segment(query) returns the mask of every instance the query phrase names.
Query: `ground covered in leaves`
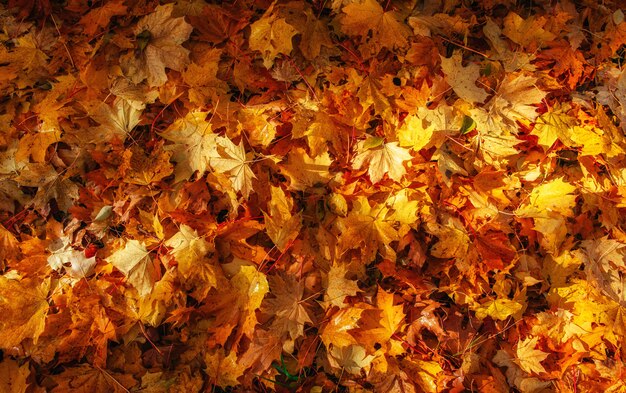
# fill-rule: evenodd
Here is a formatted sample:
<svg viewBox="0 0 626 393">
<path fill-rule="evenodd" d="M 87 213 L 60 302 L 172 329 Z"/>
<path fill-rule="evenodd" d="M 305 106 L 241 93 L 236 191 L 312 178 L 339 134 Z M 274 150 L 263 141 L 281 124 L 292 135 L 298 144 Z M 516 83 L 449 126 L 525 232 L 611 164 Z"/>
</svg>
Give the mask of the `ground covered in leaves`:
<svg viewBox="0 0 626 393">
<path fill-rule="evenodd" d="M 626 78 L 622 70 L 626 40 L 626 21 L 617 1 L 476 1 L 346 0 L 277 2 L 242 0 L 211 3 L 195 0 L 162 3 L 148 0 L 8 0 L 0 11 L 0 392 L 196 392 L 200 391 L 403 392 L 624 392 L 626 264 Z"/>
</svg>

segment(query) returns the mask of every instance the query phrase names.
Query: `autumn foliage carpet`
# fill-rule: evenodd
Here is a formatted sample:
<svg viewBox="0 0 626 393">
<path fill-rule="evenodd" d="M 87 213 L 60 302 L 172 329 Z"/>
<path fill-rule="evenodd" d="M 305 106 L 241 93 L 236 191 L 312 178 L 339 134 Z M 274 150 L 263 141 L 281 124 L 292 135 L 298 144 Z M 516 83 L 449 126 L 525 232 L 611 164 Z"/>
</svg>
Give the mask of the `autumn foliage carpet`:
<svg viewBox="0 0 626 393">
<path fill-rule="evenodd" d="M 7 0 L 0 8 L 0 392 L 458 392 L 626 392 L 625 346 L 626 308 L 626 77 L 622 69 L 626 54 L 626 20 L 619 1 L 475 1 L 355 0 L 271 1 Z"/>
</svg>

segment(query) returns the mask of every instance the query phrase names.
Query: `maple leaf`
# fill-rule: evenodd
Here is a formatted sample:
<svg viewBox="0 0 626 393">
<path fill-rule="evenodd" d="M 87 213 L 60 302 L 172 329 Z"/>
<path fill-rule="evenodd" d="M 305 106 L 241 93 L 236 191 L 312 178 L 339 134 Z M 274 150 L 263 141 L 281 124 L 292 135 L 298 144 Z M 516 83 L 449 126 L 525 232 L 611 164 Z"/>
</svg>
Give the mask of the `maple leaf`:
<svg viewBox="0 0 626 393">
<path fill-rule="evenodd" d="M 437 258 L 454 258 L 466 255 L 469 247 L 470 239 L 465 229 L 457 218 L 450 217 L 446 217 L 443 225 L 431 223 L 428 227 L 429 232 L 438 237 L 439 240 L 432 246 L 429 252 L 433 256 Z"/>
<path fill-rule="evenodd" d="M 229 386 L 239 385 L 238 378 L 242 376 L 245 370 L 244 368 L 239 365 L 236 352 L 231 350 L 226 356 L 224 349 L 220 348 L 206 353 L 204 360 L 206 365 L 205 370 L 213 383 L 222 388 L 226 388 Z"/>
<path fill-rule="evenodd" d="M 535 348 L 539 338 L 537 337 L 529 337 L 519 341 L 517 345 L 516 358 L 516 362 L 520 367 L 523 370 L 528 373 L 544 373 L 546 371 L 541 362 L 547 358 L 549 354 Z"/>
<path fill-rule="evenodd" d="M 281 334 L 288 333 L 291 340 L 295 340 L 304 335 L 304 324 L 313 322 L 302 298 L 304 293 L 304 285 L 296 280 L 293 276 L 277 275 L 269 277 L 270 291 L 276 297 L 266 299 L 267 308 L 263 309 L 269 314 L 275 317 L 272 323 L 273 331 L 279 331 Z"/>
<path fill-rule="evenodd" d="M 497 299 L 490 300 L 474 308 L 476 315 L 479 319 L 483 319 L 489 316 L 496 320 L 505 320 L 512 316 L 517 320 L 521 316 L 521 312 L 524 308 L 524 305 L 518 301 L 504 298 L 499 298 Z"/>
<path fill-rule="evenodd" d="M 94 36 L 100 28 L 104 28 L 109 24 L 112 16 L 125 15 L 127 8 L 124 4 L 124 0 L 115 0 L 104 3 L 101 7 L 97 7 L 92 9 L 80 19 L 79 23 L 84 26 L 84 33 L 90 36 Z"/>
<path fill-rule="evenodd" d="M 0 276 L 0 313 L 3 317 L 0 321 L 0 348 L 7 349 L 20 345 L 24 339 L 32 339 L 35 344 L 45 328 L 45 318 L 49 309 L 49 305 L 47 299 L 50 283 L 48 279 L 43 281 L 29 278 L 21 278 L 17 275 L 5 274 Z"/>
<path fill-rule="evenodd" d="M 363 261 L 372 261 L 379 249 L 383 255 L 394 259 L 395 256 L 389 245 L 392 241 L 398 240 L 398 235 L 397 230 L 393 228 L 392 222 L 386 218 L 389 210 L 385 205 L 378 205 L 372 208 L 367 199 L 363 197 L 359 197 L 353 203 L 353 208 L 346 218 L 340 218 L 337 225 L 341 232 L 339 244 L 341 253 L 353 248 L 361 248 L 362 258 Z"/>
<path fill-rule="evenodd" d="M 332 314 L 326 325 L 325 324 L 321 330 L 320 337 L 326 348 L 330 348 L 332 346 L 345 347 L 358 344 L 357 340 L 349 332 L 350 330 L 358 327 L 358 322 L 362 313 L 365 309 L 353 306 L 344 308 Z"/>
<path fill-rule="evenodd" d="M 508 121 L 512 130 L 516 127 L 515 121 L 519 120 L 527 123 L 536 119 L 538 115 L 536 105 L 540 104 L 548 93 L 537 88 L 537 78 L 520 73 L 508 73 L 499 85 L 495 95 L 488 103 L 492 110 L 498 113 L 504 119 Z"/>
<path fill-rule="evenodd" d="M 131 148 L 126 150 L 123 155 L 124 160 L 119 169 L 123 174 L 125 182 L 132 184 L 148 186 L 153 183 L 158 182 L 171 175 L 173 171 L 173 167 L 170 161 L 171 156 L 169 152 L 158 149 L 154 149 L 150 156 L 139 146 L 133 145 Z"/>
<path fill-rule="evenodd" d="M 314 13 L 310 8 L 305 9 L 306 21 L 301 28 L 302 36 L 299 46 L 302 53 L 307 60 L 312 60 L 319 56 L 322 46 L 330 48 L 334 45 L 330 37 L 330 34 L 328 26 L 322 19 L 318 19 Z"/>
<path fill-rule="evenodd" d="M 539 393 L 543 391 L 551 385 L 551 381 L 541 381 L 539 378 L 529 377 L 527 373 L 522 370 L 519 365 L 515 363 L 515 359 L 504 350 L 498 350 L 496 354 L 493 358 L 494 363 L 499 366 L 507 368 L 506 374 L 507 380 L 510 384 L 516 387 L 521 391 L 526 392 Z"/>
<path fill-rule="evenodd" d="M 362 369 L 369 369 L 370 365 L 374 359 L 374 355 L 367 355 L 365 349 L 360 345 L 350 345 L 345 347 L 333 346 L 329 352 L 329 361 L 332 366 L 339 368 L 353 374 L 359 374 Z"/>
<path fill-rule="evenodd" d="M 264 219 L 268 235 L 280 251 L 284 251 L 287 244 L 293 241 L 299 234 L 302 224 L 302 219 L 300 213 L 293 215 L 291 213 L 293 205 L 292 199 L 287 197 L 281 188 L 272 186 L 270 190 L 272 200 L 268 203 L 269 207 L 269 214 L 264 212 Z"/>
<path fill-rule="evenodd" d="M 60 141 L 61 133 L 60 131 L 50 128 L 40 128 L 36 133 L 24 135 L 19 142 L 17 151 L 15 153 L 15 161 L 29 162 L 31 158 L 33 162 L 44 163 L 45 159 L 47 148 L 52 144 Z"/>
<path fill-rule="evenodd" d="M 491 55 L 489 59 L 497 60 L 503 63 L 505 71 L 510 72 L 521 70 L 529 71 L 533 71 L 537 68 L 530 63 L 536 56 L 532 53 L 527 53 L 519 51 L 511 51 L 507 42 L 501 38 L 502 34 L 502 30 L 500 28 L 491 18 L 487 18 L 487 22 L 483 28 L 483 32 L 496 53 Z"/>
<path fill-rule="evenodd" d="M 570 141 L 571 129 L 575 123 L 575 119 L 567 113 L 568 107 L 566 106 L 557 106 L 539 117 L 536 122 L 531 134 L 538 136 L 538 144 L 542 146 L 545 150 L 549 149 L 556 141 L 558 138 L 566 144 Z"/>
<path fill-rule="evenodd" d="M 182 72 L 189 61 L 189 50 L 180 45 L 188 40 L 192 31 L 192 26 L 187 23 L 183 17 L 172 18 L 172 13 L 174 9 L 174 4 L 159 5 L 154 12 L 144 17 L 138 22 L 133 30 L 137 40 L 139 56 L 135 56 L 131 53 L 122 64 L 128 69 L 126 73 L 134 83 L 139 83 L 147 78 L 148 86 L 155 87 L 163 85 L 167 80 L 165 69 L 168 68 Z"/>
<path fill-rule="evenodd" d="M 160 274 L 157 263 L 153 261 L 144 244 L 136 240 L 128 240 L 125 244 L 123 249 L 118 250 L 105 260 L 113 265 L 127 277 L 128 282 L 136 288 L 140 296 L 146 296 L 151 292 Z"/>
<path fill-rule="evenodd" d="M 342 31 L 347 34 L 361 37 L 366 47 L 371 46 L 368 51 L 367 55 L 374 56 L 383 48 L 391 49 L 404 47 L 407 43 L 407 38 L 411 33 L 409 28 L 403 22 L 400 15 L 394 10 L 385 11 L 379 3 L 375 0 L 363 0 L 363 1 L 349 4 L 342 8 L 343 15 L 340 20 Z M 372 37 L 368 39 L 370 32 Z"/>
<path fill-rule="evenodd" d="M 465 67 L 462 66 L 462 53 L 457 51 L 449 58 L 441 57 L 441 65 L 442 69 L 446 75 L 446 81 L 460 98 L 468 102 L 472 103 L 476 102 L 481 103 L 487 98 L 488 94 L 485 90 L 476 86 L 475 83 L 480 75 L 480 66 L 475 64 L 469 64 Z"/>
<path fill-rule="evenodd" d="M 397 132 L 400 146 L 406 146 L 411 147 L 414 151 L 418 151 L 425 147 L 430 143 L 433 136 L 433 127 L 429 125 L 425 127 L 423 119 L 418 115 L 414 115 L 406 118 L 403 124 Z"/>
<path fill-rule="evenodd" d="M 178 232 L 164 243 L 167 246 L 172 248 L 170 252 L 174 257 L 178 263 L 178 269 L 184 278 L 189 278 L 196 270 L 198 265 L 202 264 L 204 258 L 208 252 L 212 250 L 211 245 L 206 241 L 204 237 L 198 235 L 197 231 L 182 223 Z"/>
<path fill-rule="evenodd" d="M 53 242 L 49 248 L 52 253 L 48 258 L 47 261 L 51 268 L 58 271 L 64 268 L 69 275 L 74 278 L 83 278 L 92 274 L 96 263 L 96 258 L 94 257 L 87 258 L 83 251 L 76 250 L 71 247 L 71 242 L 69 238 L 60 238 Z"/>
<path fill-rule="evenodd" d="M 330 268 L 328 273 L 324 281 L 326 290 L 324 295 L 325 307 L 336 306 L 340 308 L 349 307 L 344 301 L 347 296 L 355 296 L 360 290 L 355 280 L 346 279 L 346 275 L 348 271 L 348 266 L 340 263 L 334 263 Z"/>
<path fill-rule="evenodd" d="M 26 381 L 30 374 L 30 366 L 28 362 L 23 364 L 22 366 L 19 366 L 18 362 L 9 358 L 0 363 L 0 391 L 10 393 L 25 393 L 31 384 Z"/>
<path fill-rule="evenodd" d="M 139 124 L 144 104 L 138 105 L 131 101 L 124 99 L 116 99 L 112 107 L 102 102 L 97 103 L 94 108 L 89 108 L 90 117 L 99 123 L 101 126 L 93 128 L 89 136 L 89 141 L 93 143 L 101 143 L 106 141 L 110 141 L 113 137 L 117 137 L 123 141 L 128 137 L 133 129 Z"/>
<path fill-rule="evenodd" d="M 93 367 L 88 364 L 81 364 L 76 366 L 67 368 L 59 374 L 54 376 L 53 380 L 57 385 L 50 391 L 57 393 L 72 391 L 80 393 L 95 392 L 99 393 L 102 392 L 123 393 L 136 384 L 136 380 L 131 375 L 117 372 L 109 372 L 99 367 Z"/>
<path fill-rule="evenodd" d="M 390 179 L 399 182 L 406 171 L 402 163 L 413 158 L 407 149 L 398 146 L 398 142 L 385 143 L 379 138 L 373 138 L 358 143 L 357 150 L 361 152 L 353 159 L 353 168 L 360 169 L 367 164 L 368 168 L 368 174 L 372 183 L 378 183 L 387 174 Z"/>
<path fill-rule="evenodd" d="M 217 48 L 212 48 L 198 55 L 182 74 L 183 79 L 190 87 L 188 91 L 189 101 L 200 107 L 204 105 L 208 101 L 213 99 L 217 100 L 217 95 L 224 94 L 226 89 L 225 83 L 217 77 L 219 63 L 221 59 L 222 50 Z"/>
<path fill-rule="evenodd" d="M 548 31 L 543 28 L 548 22 L 546 18 L 541 16 L 531 16 L 525 19 L 514 12 L 510 12 L 504 19 L 504 27 L 502 31 L 503 34 L 514 42 L 526 47 L 535 48 L 543 46 L 548 42 L 556 38 L 554 34 Z"/>
<path fill-rule="evenodd" d="M 214 336 L 212 340 L 217 343 L 223 345 L 234 332 L 235 344 L 244 335 L 252 339 L 258 321 L 256 313 L 269 289 L 269 285 L 265 274 L 256 270 L 254 266 L 244 266 L 239 267 L 237 272 L 230 280 L 230 288 L 221 291 L 216 294 L 207 296 L 206 307 L 211 314 L 216 317 L 214 324 L 210 329 Z"/>
<path fill-rule="evenodd" d="M 165 150 L 172 151 L 172 158 L 177 164 L 175 171 L 176 181 L 180 181 L 189 178 L 194 172 L 198 171 L 201 175 L 209 169 L 209 159 L 218 155 L 217 150 L 217 135 L 212 132 L 212 127 L 210 123 L 206 121 L 208 113 L 204 112 L 191 112 L 186 116 L 176 121 L 161 134 L 162 137 L 170 141 L 174 142 L 174 144 L 165 146 Z"/>
<path fill-rule="evenodd" d="M 576 196 L 574 193 L 577 188 L 573 185 L 567 182 L 562 177 L 554 180 L 546 182 L 534 188 L 528 197 L 526 202 L 516 210 L 515 214 L 524 217 L 546 217 L 552 212 L 561 214 L 565 216 L 571 216 L 573 213 L 572 209 L 575 205 Z"/>
<path fill-rule="evenodd" d="M 299 32 L 296 28 L 288 23 L 284 18 L 278 18 L 271 6 L 260 19 L 251 24 L 251 32 L 249 40 L 250 49 L 261 51 L 264 65 L 268 69 L 272 67 L 275 58 L 280 54 L 289 55 L 293 49 L 292 42 L 292 38 Z"/>
<path fill-rule="evenodd" d="M 622 304 L 626 304 L 626 283 L 623 277 L 626 266 L 626 254 L 624 249 L 626 244 L 607 237 L 595 240 L 586 240 L 581 244 L 585 252 L 586 257 L 585 269 L 588 278 L 590 282 L 594 282 L 601 290 L 614 300 Z"/>
<path fill-rule="evenodd" d="M 247 160 L 245 148 L 242 140 L 238 146 L 234 144 L 231 140 L 226 137 L 218 137 L 216 140 L 217 144 L 215 155 L 209 157 L 209 165 L 216 171 L 228 175 L 235 190 L 241 192 L 242 196 L 247 199 L 249 195 L 253 190 L 252 185 L 252 179 L 257 177 L 249 166 L 250 161 Z"/>
<path fill-rule="evenodd" d="M 287 163 L 281 165 L 281 168 L 290 179 L 290 188 L 299 191 L 303 191 L 311 187 L 315 187 L 327 183 L 330 179 L 329 167 L 332 162 L 330 155 L 326 152 L 313 158 L 308 155 L 304 149 L 297 147 L 290 152 L 287 156 Z"/>
<path fill-rule="evenodd" d="M 362 312 L 358 324 L 358 328 L 350 330 L 350 333 L 364 346 L 371 351 L 375 351 L 378 345 L 384 345 L 390 340 L 392 336 L 400 327 L 406 315 L 403 312 L 403 304 L 394 306 L 394 295 L 386 292 L 379 287 L 376 299 L 376 309 L 367 309 Z"/>
</svg>

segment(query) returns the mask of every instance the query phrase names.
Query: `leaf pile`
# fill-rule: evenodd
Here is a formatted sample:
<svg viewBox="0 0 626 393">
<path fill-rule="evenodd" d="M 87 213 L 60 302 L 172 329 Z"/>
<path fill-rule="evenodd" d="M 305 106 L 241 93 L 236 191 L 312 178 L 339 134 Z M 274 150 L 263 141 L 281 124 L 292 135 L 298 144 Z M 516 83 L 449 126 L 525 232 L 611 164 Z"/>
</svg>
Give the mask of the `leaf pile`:
<svg viewBox="0 0 626 393">
<path fill-rule="evenodd" d="M 0 8 L 0 297 L 0 392 L 188 392 L 211 391 L 531 392 L 624 391 L 626 312 L 626 78 L 624 73 L 626 21 L 617 1 L 587 2 L 352 0 L 271 2 L 244 0 L 230 2 L 127 0 L 80 1 L 10 0 Z"/>
</svg>

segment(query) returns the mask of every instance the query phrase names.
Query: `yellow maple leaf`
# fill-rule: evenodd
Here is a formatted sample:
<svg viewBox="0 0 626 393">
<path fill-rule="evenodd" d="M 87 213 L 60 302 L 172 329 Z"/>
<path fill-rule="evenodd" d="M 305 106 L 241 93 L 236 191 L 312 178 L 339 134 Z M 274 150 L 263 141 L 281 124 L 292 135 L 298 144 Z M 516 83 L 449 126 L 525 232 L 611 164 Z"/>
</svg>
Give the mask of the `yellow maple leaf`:
<svg viewBox="0 0 626 393">
<path fill-rule="evenodd" d="M 350 345 L 348 346 L 333 346 L 329 352 L 329 363 L 334 367 L 342 369 L 351 374 L 359 374 L 363 368 L 364 369 L 368 370 L 375 357 L 372 355 L 367 355 L 365 349 L 360 345 Z"/>
<path fill-rule="evenodd" d="M 197 170 L 201 175 L 209 169 L 209 158 L 217 156 L 217 135 L 212 132 L 212 124 L 206 121 L 208 114 L 207 112 L 195 112 L 191 111 L 183 118 L 179 118 L 164 131 L 160 135 L 167 140 L 175 143 L 165 146 L 165 150 L 172 152 L 172 160 L 177 163 L 175 170 L 176 181 L 186 180 Z"/>
<path fill-rule="evenodd" d="M 287 164 L 281 164 L 281 168 L 287 177 L 291 180 L 289 188 L 298 191 L 303 191 L 310 187 L 315 187 L 323 185 L 329 181 L 331 177 L 329 169 L 332 161 L 327 151 L 312 159 L 302 147 L 296 147 L 287 156 Z"/>
<path fill-rule="evenodd" d="M 358 322 L 364 309 L 359 307 L 354 306 L 341 309 L 331 315 L 328 321 L 321 330 L 320 337 L 326 348 L 330 348 L 331 346 L 346 347 L 346 346 L 358 344 L 357 340 L 349 332 L 350 330 L 358 327 Z"/>
<path fill-rule="evenodd" d="M 490 300 L 476 307 L 477 306 L 472 307 L 476 313 L 476 318 L 483 319 L 489 316 L 495 320 L 506 320 L 507 318 L 512 316 L 517 319 L 521 318 L 521 313 L 525 305 L 514 299 L 501 298 Z"/>
<path fill-rule="evenodd" d="M 567 145 L 571 145 L 570 138 L 572 134 L 572 128 L 577 121 L 568 113 L 569 107 L 560 105 L 539 116 L 533 129 L 531 134 L 538 136 L 538 144 L 546 150 L 550 148 L 556 141 L 558 139 Z"/>
<path fill-rule="evenodd" d="M 433 135 L 434 127 L 430 126 L 425 126 L 425 121 L 418 115 L 413 115 L 408 117 L 403 124 L 397 131 L 400 146 L 411 147 L 414 151 L 418 151 L 427 146 L 430 142 Z"/>
<path fill-rule="evenodd" d="M 355 248 L 360 248 L 362 260 L 367 262 L 372 261 L 379 250 L 383 256 L 395 259 L 395 254 L 389 245 L 393 241 L 398 240 L 398 234 L 396 229 L 392 225 L 393 222 L 387 218 L 389 210 L 386 206 L 382 204 L 371 207 L 366 197 L 358 197 L 353 203 L 353 208 L 350 212 L 347 217 L 339 219 L 337 225 L 341 232 L 341 236 L 339 242 L 339 247 L 342 252 Z"/>
<path fill-rule="evenodd" d="M 170 252 L 174 257 L 178 263 L 178 269 L 183 277 L 187 278 L 194 273 L 198 265 L 203 264 L 203 259 L 208 252 L 212 250 L 210 243 L 206 241 L 204 237 L 198 235 L 197 231 L 182 223 L 177 233 L 165 242 L 165 245 L 172 248 Z"/>
<path fill-rule="evenodd" d="M 27 391 L 30 384 L 27 380 L 30 374 L 30 369 L 29 362 L 25 362 L 21 367 L 19 363 L 9 358 L 7 358 L 0 362 L 0 392 L 13 393 L 24 393 Z"/>
<path fill-rule="evenodd" d="M 243 140 L 236 146 L 228 137 L 217 137 L 216 141 L 217 145 L 214 156 L 208 158 L 210 167 L 220 173 L 228 175 L 234 190 L 240 192 L 244 198 L 248 198 L 249 194 L 253 191 L 252 184 L 252 179 L 257 177 L 249 166 L 250 161 L 246 158 L 246 152 L 244 147 Z"/>
<path fill-rule="evenodd" d="M 462 53 L 457 51 L 449 58 L 441 57 L 441 65 L 442 69 L 446 75 L 446 81 L 460 98 L 470 103 L 482 103 L 487 98 L 488 94 L 484 89 L 477 87 L 475 83 L 480 75 L 480 66 L 476 64 L 471 63 L 464 67 L 462 65 Z"/>
<path fill-rule="evenodd" d="M 538 337 L 530 337 L 523 340 L 520 340 L 517 345 L 516 356 L 516 362 L 520 367 L 523 370 L 528 373 L 535 373 L 537 374 L 547 372 L 541 362 L 547 358 L 549 354 L 540 350 L 536 349 L 536 346 L 538 341 Z"/>
<path fill-rule="evenodd" d="M 242 376 L 245 370 L 238 362 L 236 351 L 232 350 L 226 355 L 225 350 L 221 348 L 206 352 L 204 359 L 206 365 L 205 370 L 212 383 L 222 388 L 226 388 L 230 386 L 234 386 L 239 385 L 238 378 Z"/>
<path fill-rule="evenodd" d="M 279 18 L 273 11 L 273 7 L 270 7 L 260 19 L 251 24 L 251 32 L 249 40 L 250 49 L 260 51 L 263 58 L 263 63 L 266 68 L 271 68 L 274 63 L 274 59 L 280 54 L 289 55 L 293 49 L 292 38 L 299 32 L 296 28 L 288 23 L 284 18 Z"/>
<path fill-rule="evenodd" d="M 403 310 L 403 303 L 394 307 L 394 294 L 386 292 L 379 287 L 376 299 L 376 308 L 364 310 L 362 313 L 358 323 L 358 328 L 351 330 L 350 333 L 363 345 L 368 349 L 375 352 L 377 345 L 385 345 L 391 338 L 394 333 L 400 328 L 405 317 Z"/>
<path fill-rule="evenodd" d="M 365 0 L 346 5 L 342 10 L 345 15 L 340 19 L 341 28 L 343 32 L 352 36 L 360 36 L 366 47 L 371 46 L 366 54 L 371 56 L 375 55 L 383 48 L 391 49 L 404 47 L 411 32 L 408 26 L 404 24 L 399 14 L 394 10 L 385 11 L 379 3 L 375 0 Z M 368 38 L 371 32 L 372 38 Z"/>
<path fill-rule="evenodd" d="M 534 188 L 525 202 L 515 212 L 516 215 L 523 217 L 548 217 L 550 212 L 554 212 L 566 216 L 571 216 L 573 213 L 572 209 L 575 205 L 576 201 L 575 191 L 578 189 L 573 185 L 567 182 L 562 177 L 546 182 Z"/>
<path fill-rule="evenodd" d="M 242 266 L 237 274 L 231 278 L 231 284 L 238 295 L 239 303 L 239 307 L 241 311 L 240 325 L 241 329 L 241 334 L 245 334 L 250 338 L 257 323 L 257 319 L 255 314 L 256 310 L 260 308 L 262 302 L 269 289 L 269 285 L 266 277 L 263 273 L 258 271 L 254 266 Z"/>
<path fill-rule="evenodd" d="M 387 174 L 390 179 L 399 182 L 406 171 L 402 163 L 413 158 L 407 149 L 398 146 L 398 142 L 383 143 L 381 139 L 380 143 L 376 141 L 378 138 L 374 137 L 358 143 L 357 150 L 361 152 L 353 159 L 353 168 L 360 169 L 366 165 L 368 168 L 368 174 L 372 183 L 378 183 Z"/>
<path fill-rule="evenodd" d="M 346 296 L 354 296 L 360 290 L 355 280 L 345 278 L 348 268 L 345 264 L 335 263 L 330 267 L 328 274 L 324 278 L 324 285 L 326 289 L 324 296 L 324 307 L 336 306 L 340 308 L 348 307 L 348 305 L 344 303 Z"/>
<path fill-rule="evenodd" d="M 268 235 L 280 251 L 284 251 L 286 246 L 298 236 L 302 223 L 300 212 L 292 216 L 291 211 L 293 204 L 292 199 L 287 197 L 281 188 L 272 186 L 270 190 L 271 194 L 271 201 L 268 203 L 269 207 L 269 214 L 264 212 L 265 224 Z"/>
<path fill-rule="evenodd" d="M 180 45 L 188 40 L 193 29 L 191 25 L 187 23 L 183 17 L 171 17 L 174 9 L 174 4 L 159 5 L 154 12 L 142 18 L 135 27 L 134 31 L 137 41 L 139 56 L 135 56 L 134 52 L 129 53 L 130 57 L 123 59 L 122 64 L 132 81 L 138 84 L 146 78 L 150 87 L 163 85 L 167 80 L 165 69 L 169 68 L 178 71 L 182 71 L 189 61 L 189 50 Z"/>
<path fill-rule="evenodd" d="M 49 308 L 47 297 L 50 284 L 48 279 L 43 281 L 35 279 L 15 277 L 8 273 L 0 276 L 0 316 L 0 348 L 7 349 L 17 346 L 25 339 L 31 339 L 36 343 L 45 326 L 45 319 Z"/>
<path fill-rule="evenodd" d="M 128 282 L 136 288 L 140 296 L 148 295 L 152 290 L 160 274 L 157 263 L 152 260 L 148 251 L 143 243 L 133 239 L 126 242 L 123 249 L 118 250 L 105 260 L 113 265 L 127 277 Z"/>
<path fill-rule="evenodd" d="M 502 31 L 503 34 L 514 42 L 523 46 L 528 47 L 534 46 L 536 48 L 541 47 L 547 42 L 557 38 L 554 34 L 542 28 L 548 23 L 547 18 L 540 16 L 530 16 L 524 19 L 519 15 L 514 12 L 509 12 L 507 16 L 504 19 L 504 27 Z"/>
<path fill-rule="evenodd" d="M 266 299 L 267 308 L 264 310 L 269 314 L 275 317 L 272 323 L 272 330 L 281 334 L 288 333 L 291 340 L 294 340 L 304 335 L 304 325 L 312 322 L 311 318 L 302 298 L 304 293 L 304 286 L 302 282 L 297 282 L 292 275 L 282 275 L 270 276 L 269 280 L 271 292 L 275 298 Z"/>
</svg>

